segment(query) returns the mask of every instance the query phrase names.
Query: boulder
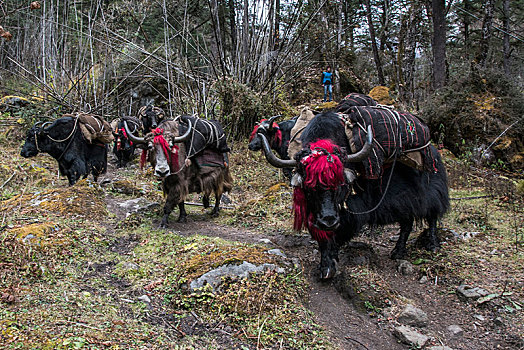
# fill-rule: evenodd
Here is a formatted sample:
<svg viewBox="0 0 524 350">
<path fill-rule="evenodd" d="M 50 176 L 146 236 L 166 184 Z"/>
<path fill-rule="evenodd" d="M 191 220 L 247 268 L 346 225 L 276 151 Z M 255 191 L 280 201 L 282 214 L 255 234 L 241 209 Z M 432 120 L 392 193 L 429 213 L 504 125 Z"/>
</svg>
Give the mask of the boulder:
<svg viewBox="0 0 524 350">
<path fill-rule="evenodd" d="M 418 327 L 423 327 L 427 326 L 429 320 L 427 314 L 422 310 L 410 304 L 408 304 L 401 313 L 398 318 L 398 321 L 403 324 Z"/>
</svg>

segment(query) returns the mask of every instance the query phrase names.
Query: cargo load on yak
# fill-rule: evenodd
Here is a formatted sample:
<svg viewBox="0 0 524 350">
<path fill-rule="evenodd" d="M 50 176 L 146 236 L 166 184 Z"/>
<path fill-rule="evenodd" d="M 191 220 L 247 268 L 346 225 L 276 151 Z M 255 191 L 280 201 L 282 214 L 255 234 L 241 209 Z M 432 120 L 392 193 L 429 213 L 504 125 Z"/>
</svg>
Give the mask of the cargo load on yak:
<svg viewBox="0 0 524 350">
<path fill-rule="evenodd" d="M 62 117 L 71 117 L 76 119 L 80 129 L 84 137 L 89 143 L 98 142 L 106 144 L 112 142 L 114 138 L 111 125 L 100 116 L 97 115 L 80 112 L 75 114 L 66 114 Z"/>
<path fill-rule="evenodd" d="M 220 153 L 227 153 L 231 151 L 227 144 L 226 136 L 224 132 L 223 128 L 219 122 L 215 120 L 210 120 L 202 119 L 196 116 L 180 116 L 180 121 L 187 124 L 191 123 L 192 127 L 191 135 L 186 143 L 187 153 L 187 158 L 192 158 L 207 149 L 216 151 Z M 213 162 L 210 158 L 207 160 Z"/>
<path fill-rule="evenodd" d="M 368 179 L 381 178 L 385 165 L 396 160 L 419 170 L 435 171 L 434 159 L 428 148 L 430 141 L 430 134 L 428 126 L 416 116 L 406 112 L 398 112 L 393 109 L 379 105 L 377 106 L 353 106 L 344 113 L 336 113 L 345 127 L 346 133 L 350 147 L 349 153 L 356 153 L 365 145 L 367 127 L 371 126 L 373 134 L 373 148 L 369 157 L 362 162 L 364 170 L 362 175 Z M 300 136 L 305 128 L 315 116 L 312 110 L 306 107 L 302 111 L 291 133 L 291 138 L 288 150 L 288 154 L 291 160 L 302 148 Z"/>
<path fill-rule="evenodd" d="M 434 158 L 429 148 L 430 140 L 430 132 L 428 126 L 416 116 L 406 112 L 398 112 L 393 109 L 381 105 L 377 106 L 355 106 L 343 114 L 338 114 L 344 124 L 352 154 L 363 148 L 366 141 L 366 131 L 370 125 L 373 133 L 373 148 L 369 157 L 362 162 L 365 170 L 364 176 L 369 179 L 376 179 L 382 176 L 385 164 L 392 162 L 396 160 L 419 170 L 430 171 L 437 171 Z"/>
</svg>

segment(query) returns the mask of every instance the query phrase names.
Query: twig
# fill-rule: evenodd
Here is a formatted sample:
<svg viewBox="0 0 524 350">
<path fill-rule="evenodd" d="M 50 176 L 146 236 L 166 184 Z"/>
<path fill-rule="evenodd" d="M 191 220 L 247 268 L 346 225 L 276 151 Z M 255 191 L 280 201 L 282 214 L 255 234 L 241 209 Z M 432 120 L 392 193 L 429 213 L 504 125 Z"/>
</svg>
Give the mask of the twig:
<svg viewBox="0 0 524 350">
<path fill-rule="evenodd" d="M 101 331 L 105 331 L 105 330 L 82 323 L 72 321 L 64 320 L 57 320 L 55 323 L 55 324 L 60 323 L 67 323 L 76 325 L 91 329 Z"/>
<path fill-rule="evenodd" d="M 523 118 L 521 118 L 513 123 L 504 130 L 500 135 L 496 137 L 492 143 L 483 151 L 480 157 L 480 159 L 482 159 L 484 155 L 493 145 L 497 140 L 501 137 L 512 127 L 519 122 L 523 120 L 524 120 Z"/>
<path fill-rule="evenodd" d="M 17 172 L 16 173 L 16 169 L 11 176 L 1 185 L 3 186 L 0 186 L 0 189 L 3 189 L 5 185 L 7 185 L 11 180 Z"/>
<path fill-rule="evenodd" d="M 200 206 L 205 206 L 201 203 L 191 202 L 184 202 L 185 205 Z M 228 206 L 221 206 L 218 208 L 223 209 L 235 209 L 234 207 Z"/>
<path fill-rule="evenodd" d="M 357 343 L 366 349 L 369 350 L 369 348 L 359 341 L 355 339 L 348 336 L 346 336 L 345 339 L 353 341 Z"/>
<path fill-rule="evenodd" d="M 483 196 L 478 196 L 464 197 L 454 198 L 450 198 L 450 200 L 469 200 L 485 198 L 492 198 L 495 196 L 491 195 L 481 195 Z"/>
</svg>

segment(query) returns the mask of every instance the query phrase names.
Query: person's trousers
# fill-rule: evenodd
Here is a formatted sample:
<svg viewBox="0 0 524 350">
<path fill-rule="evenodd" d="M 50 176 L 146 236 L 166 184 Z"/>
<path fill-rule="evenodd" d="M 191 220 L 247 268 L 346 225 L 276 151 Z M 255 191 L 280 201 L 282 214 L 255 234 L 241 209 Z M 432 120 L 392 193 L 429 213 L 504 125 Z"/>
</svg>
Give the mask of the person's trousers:
<svg viewBox="0 0 524 350">
<path fill-rule="evenodd" d="M 333 100 L 332 99 L 332 85 L 330 84 L 328 85 L 324 85 L 324 102 L 326 102 L 326 97 L 329 90 L 329 101 Z"/>
</svg>

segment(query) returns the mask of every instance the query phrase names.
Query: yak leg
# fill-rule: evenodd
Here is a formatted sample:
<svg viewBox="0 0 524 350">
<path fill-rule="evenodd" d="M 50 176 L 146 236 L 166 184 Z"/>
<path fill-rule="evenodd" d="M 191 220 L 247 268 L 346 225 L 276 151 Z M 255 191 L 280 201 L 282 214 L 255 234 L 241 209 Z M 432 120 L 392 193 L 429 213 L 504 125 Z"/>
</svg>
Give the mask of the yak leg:
<svg viewBox="0 0 524 350">
<path fill-rule="evenodd" d="M 319 247 L 321 255 L 321 261 L 320 265 L 321 279 L 329 279 L 335 276 L 336 270 L 336 261 L 338 261 L 338 246 L 334 239 L 330 238 L 326 240 L 319 242 Z"/>
<path fill-rule="evenodd" d="M 399 238 L 395 247 L 391 253 L 391 259 L 400 259 L 404 257 L 407 253 L 406 246 L 407 241 L 412 230 L 413 224 L 413 218 L 409 219 L 411 220 L 405 221 L 400 223 L 400 231 Z"/>
<path fill-rule="evenodd" d="M 182 223 L 186 223 L 187 221 L 187 214 L 185 209 L 184 202 L 183 201 L 178 204 L 179 210 L 179 217 L 177 220 L 177 222 Z"/>
<path fill-rule="evenodd" d="M 213 217 L 217 217 L 219 215 L 220 205 L 222 194 L 217 192 L 215 192 L 215 204 L 211 213 L 212 218 Z"/>
<path fill-rule="evenodd" d="M 433 217 L 432 217 L 428 219 L 429 229 L 428 234 L 427 241 L 425 245 L 426 250 L 430 251 L 435 252 L 440 249 L 440 241 L 436 233 L 437 229 L 437 218 Z"/>
<path fill-rule="evenodd" d="M 209 208 L 210 204 L 209 201 L 209 195 L 205 194 L 204 193 L 203 200 L 202 198 L 204 208 Z"/>
<path fill-rule="evenodd" d="M 173 210 L 176 204 L 174 199 L 169 196 L 169 193 L 168 195 L 163 210 L 164 215 L 163 215 L 160 227 L 165 228 L 166 228 L 169 222 L 169 216 Z"/>
</svg>

